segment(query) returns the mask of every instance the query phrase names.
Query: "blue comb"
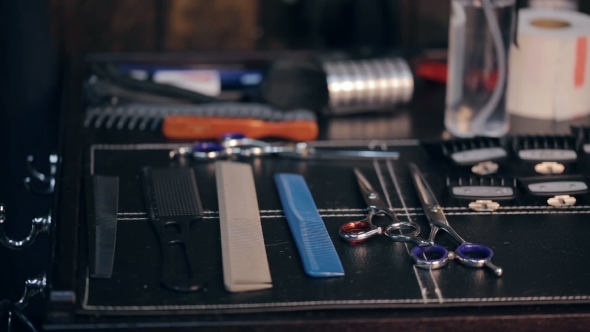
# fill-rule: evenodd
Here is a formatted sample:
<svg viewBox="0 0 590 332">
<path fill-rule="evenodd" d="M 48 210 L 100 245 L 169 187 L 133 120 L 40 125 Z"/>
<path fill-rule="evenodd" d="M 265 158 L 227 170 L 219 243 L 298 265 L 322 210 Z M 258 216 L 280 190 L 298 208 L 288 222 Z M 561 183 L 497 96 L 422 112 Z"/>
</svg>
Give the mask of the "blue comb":
<svg viewBox="0 0 590 332">
<path fill-rule="evenodd" d="M 324 223 L 319 214 L 310 191 L 303 177 L 296 174 L 275 174 L 275 180 L 286 217 L 297 247 L 300 254 L 305 271 L 310 277 L 335 277 L 344 275 L 344 270 Z"/>
</svg>

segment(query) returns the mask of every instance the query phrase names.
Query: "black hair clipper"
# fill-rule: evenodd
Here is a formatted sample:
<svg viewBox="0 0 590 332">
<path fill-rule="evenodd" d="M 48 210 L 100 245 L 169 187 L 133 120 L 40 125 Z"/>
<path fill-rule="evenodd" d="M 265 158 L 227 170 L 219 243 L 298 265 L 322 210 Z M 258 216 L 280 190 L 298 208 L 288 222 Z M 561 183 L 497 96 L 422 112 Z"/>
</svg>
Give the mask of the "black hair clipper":
<svg viewBox="0 0 590 332">
<path fill-rule="evenodd" d="M 143 168 L 142 173 L 144 195 L 149 217 L 161 244 L 161 263 L 162 269 L 161 282 L 164 287 L 175 291 L 188 292 L 196 291 L 202 288 L 204 283 L 198 274 L 195 259 L 195 255 L 190 238 L 190 223 L 196 220 L 202 219 L 203 215 L 195 177 L 193 170 L 189 168 Z"/>
</svg>

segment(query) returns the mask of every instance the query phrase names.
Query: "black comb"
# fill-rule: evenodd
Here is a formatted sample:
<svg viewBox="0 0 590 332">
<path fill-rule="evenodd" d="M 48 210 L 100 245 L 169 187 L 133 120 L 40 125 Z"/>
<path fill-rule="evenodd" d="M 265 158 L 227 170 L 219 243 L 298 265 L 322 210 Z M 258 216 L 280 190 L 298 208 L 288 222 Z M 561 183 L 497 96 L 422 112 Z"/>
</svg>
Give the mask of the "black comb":
<svg viewBox="0 0 590 332">
<path fill-rule="evenodd" d="M 189 168 L 143 168 L 142 173 L 145 200 L 147 207 L 149 218 L 155 230 L 161 245 L 162 265 L 161 284 L 168 289 L 185 292 L 197 291 L 203 287 L 203 281 L 198 274 L 198 270 L 195 264 L 195 254 L 190 239 L 190 223 L 195 220 L 202 219 L 203 215 L 195 177 L 193 170 Z"/>
<path fill-rule="evenodd" d="M 444 155 L 458 165 L 474 165 L 486 161 L 495 161 L 507 157 L 507 151 L 503 148 L 500 140 L 496 138 L 491 138 L 477 137 L 479 138 L 467 139 L 459 139 L 453 140 L 443 143 L 442 147 L 442 151 Z"/>
<path fill-rule="evenodd" d="M 119 195 L 119 178 L 95 175 L 88 179 L 88 185 L 87 189 L 89 221 L 88 233 L 90 269 L 90 275 L 94 278 L 111 278 L 112 274 L 115 255 L 117 226 L 117 218 Z"/>
</svg>

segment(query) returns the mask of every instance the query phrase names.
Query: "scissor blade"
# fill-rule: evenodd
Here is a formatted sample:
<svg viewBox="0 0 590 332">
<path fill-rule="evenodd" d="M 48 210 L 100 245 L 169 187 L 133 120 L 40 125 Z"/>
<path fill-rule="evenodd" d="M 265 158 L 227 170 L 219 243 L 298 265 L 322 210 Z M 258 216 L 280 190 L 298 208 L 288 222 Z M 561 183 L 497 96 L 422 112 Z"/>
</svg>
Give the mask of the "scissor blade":
<svg viewBox="0 0 590 332">
<path fill-rule="evenodd" d="M 313 157 L 319 159 L 365 159 L 369 158 L 374 159 L 388 159 L 397 160 L 399 157 L 399 152 L 393 151 L 375 151 L 369 150 L 365 151 L 361 150 L 351 150 L 329 149 L 323 149 L 315 148 L 314 150 Z"/>
<path fill-rule="evenodd" d="M 367 206 L 376 208 L 387 209 L 387 205 L 383 202 L 379 194 L 375 191 L 370 183 L 363 174 L 358 168 L 354 168 L 354 172 L 360 189 Z"/>
<path fill-rule="evenodd" d="M 433 192 L 425 178 L 425 177 L 416 164 L 410 162 L 409 167 L 412 174 L 412 179 L 418 192 L 421 202 L 426 211 L 430 207 L 439 205 Z"/>
</svg>

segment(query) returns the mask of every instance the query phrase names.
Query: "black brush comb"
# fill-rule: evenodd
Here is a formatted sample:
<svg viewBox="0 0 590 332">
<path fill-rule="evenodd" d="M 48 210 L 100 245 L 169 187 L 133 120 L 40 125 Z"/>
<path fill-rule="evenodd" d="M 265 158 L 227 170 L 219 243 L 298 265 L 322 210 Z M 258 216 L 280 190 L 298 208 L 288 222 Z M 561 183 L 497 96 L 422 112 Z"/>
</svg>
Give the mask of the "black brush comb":
<svg viewBox="0 0 590 332">
<path fill-rule="evenodd" d="M 185 292 L 197 291 L 203 287 L 203 281 L 198 274 L 198 270 L 195 264 L 195 254 L 190 239 L 190 223 L 198 219 L 202 219 L 203 215 L 195 177 L 193 170 L 189 168 L 143 168 L 142 177 L 144 189 L 144 194 L 150 220 L 155 230 L 161 245 L 161 261 L 162 267 L 161 282 L 163 286 L 169 289 Z"/>
</svg>

